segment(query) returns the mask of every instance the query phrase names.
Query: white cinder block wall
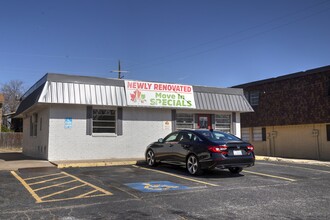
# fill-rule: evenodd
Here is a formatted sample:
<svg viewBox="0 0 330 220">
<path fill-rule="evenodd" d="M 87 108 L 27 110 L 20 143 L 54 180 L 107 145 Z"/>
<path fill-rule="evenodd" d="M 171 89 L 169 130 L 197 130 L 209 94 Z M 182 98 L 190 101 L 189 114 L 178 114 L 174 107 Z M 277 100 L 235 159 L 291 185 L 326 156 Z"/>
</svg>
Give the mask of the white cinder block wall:
<svg viewBox="0 0 330 220">
<path fill-rule="evenodd" d="M 144 158 L 145 147 L 152 142 L 155 141 L 171 132 L 171 126 L 164 128 L 164 121 L 171 121 L 171 109 L 130 108 L 123 108 L 123 135 L 119 136 L 96 136 L 86 135 L 86 106 L 72 105 L 51 105 L 50 110 L 49 133 L 49 143 L 48 160 L 52 161 L 69 160 L 103 159 L 120 158 Z M 64 120 L 68 117 L 72 117 L 72 128 L 65 129 L 64 124 Z"/>
<path fill-rule="evenodd" d="M 236 115 L 236 119 L 234 123 L 233 124 L 235 133 L 233 134 L 236 136 L 240 138 L 241 138 L 241 130 L 240 117 L 240 113 L 237 112 Z"/>
<path fill-rule="evenodd" d="M 49 125 L 49 107 L 44 106 L 43 108 L 38 110 L 39 111 L 31 112 L 27 113 L 24 117 L 23 122 L 23 130 L 26 132 L 23 132 L 23 154 L 29 156 L 43 159 L 47 159 L 48 155 L 48 137 L 49 129 L 48 131 Z M 30 116 L 35 113 L 39 114 L 38 115 L 37 132 L 37 136 L 30 136 Z"/>
</svg>

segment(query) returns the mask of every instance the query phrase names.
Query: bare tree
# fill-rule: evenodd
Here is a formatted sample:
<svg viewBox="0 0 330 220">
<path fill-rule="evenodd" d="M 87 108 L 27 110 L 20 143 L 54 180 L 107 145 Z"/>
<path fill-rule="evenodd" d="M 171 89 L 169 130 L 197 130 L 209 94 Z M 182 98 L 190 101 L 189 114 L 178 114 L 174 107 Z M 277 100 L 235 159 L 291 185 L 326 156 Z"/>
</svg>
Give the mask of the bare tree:
<svg viewBox="0 0 330 220">
<path fill-rule="evenodd" d="M 23 82 L 19 80 L 12 80 L 7 83 L 2 85 L 1 89 L 0 90 L 2 94 L 3 92 L 4 98 L 3 113 L 5 114 L 13 112 L 15 112 L 19 104 L 19 98 L 23 95 L 25 88 L 24 90 Z"/>
</svg>

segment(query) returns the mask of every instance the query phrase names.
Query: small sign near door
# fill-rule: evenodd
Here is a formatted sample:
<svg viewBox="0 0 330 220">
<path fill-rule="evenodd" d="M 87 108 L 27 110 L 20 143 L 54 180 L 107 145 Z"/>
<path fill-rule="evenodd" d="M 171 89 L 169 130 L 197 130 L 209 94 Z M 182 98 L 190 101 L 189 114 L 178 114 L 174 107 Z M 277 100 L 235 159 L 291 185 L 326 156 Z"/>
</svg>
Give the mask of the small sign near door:
<svg viewBox="0 0 330 220">
<path fill-rule="evenodd" d="M 172 124 L 171 121 L 164 121 L 163 124 L 163 130 L 170 130 L 172 128 Z"/>
</svg>

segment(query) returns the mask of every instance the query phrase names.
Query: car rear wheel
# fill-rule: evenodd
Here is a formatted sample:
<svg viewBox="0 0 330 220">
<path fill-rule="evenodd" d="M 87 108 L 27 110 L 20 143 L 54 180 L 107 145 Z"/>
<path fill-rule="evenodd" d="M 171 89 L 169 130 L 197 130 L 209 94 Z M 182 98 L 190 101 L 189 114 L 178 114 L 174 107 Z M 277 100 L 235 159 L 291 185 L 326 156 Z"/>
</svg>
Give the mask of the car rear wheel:
<svg viewBox="0 0 330 220">
<path fill-rule="evenodd" d="M 146 161 L 149 166 L 156 166 L 157 164 L 155 159 L 155 155 L 153 151 L 152 150 L 148 150 L 146 154 Z"/>
<path fill-rule="evenodd" d="M 193 175 L 197 175 L 201 174 L 202 170 L 199 162 L 196 156 L 194 155 L 190 155 L 187 160 L 186 165 L 187 168 L 189 173 Z"/>
<path fill-rule="evenodd" d="M 231 167 L 233 168 L 229 168 L 229 171 L 234 174 L 238 174 L 244 169 L 240 167 Z"/>
</svg>

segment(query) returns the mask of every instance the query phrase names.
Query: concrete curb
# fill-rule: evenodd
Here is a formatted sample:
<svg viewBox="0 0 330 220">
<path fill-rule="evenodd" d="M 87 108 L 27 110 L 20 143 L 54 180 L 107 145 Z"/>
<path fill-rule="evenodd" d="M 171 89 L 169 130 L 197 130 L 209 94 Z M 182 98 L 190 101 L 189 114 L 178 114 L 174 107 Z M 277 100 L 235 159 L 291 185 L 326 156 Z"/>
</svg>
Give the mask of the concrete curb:
<svg viewBox="0 0 330 220">
<path fill-rule="evenodd" d="M 85 160 L 87 161 L 52 161 L 50 162 L 59 168 L 70 168 L 89 167 L 98 167 L 111 166 L 130 165 L 135 165 L 135 164 L 144 159 L 138 158 L 140 159 L 119 159 L 103 161 L 99 161 L 95 160 L 91 161 Z"/>
<path fill-rule="evenodd" d="M 313 160 L 299 159 L 284 158 L 278 157 L 260 156 L 256 156 L 256 160 L 270 161 L 279 162 L 295 163 L 300 164 L 305 164 L 314 165 L 325 166 L 330 167 L 330 162 L 324 161 Z"/>
<path fill-rule="evenodd" d="M 134 159 L 123 159 L 101 160 L 97 160 L 75 161 L 51 161 L 49 162 L 53 164 L 59 168 L 69 168 L 90 167 L 99 167 L 112 166 L 131 165 L 135 165 L 145 160 L 142 158 L 136 158 Z M 256 156 L 256 160 L 259 161 L 265 161 L 282 162 L 293 163 L 302 164 L 317 165 L 326 166 L 330 167 L 330 162 L 313 160 L 298 159 L 282 158 L 278 157 L 260 156 Z"/>
</svg>

